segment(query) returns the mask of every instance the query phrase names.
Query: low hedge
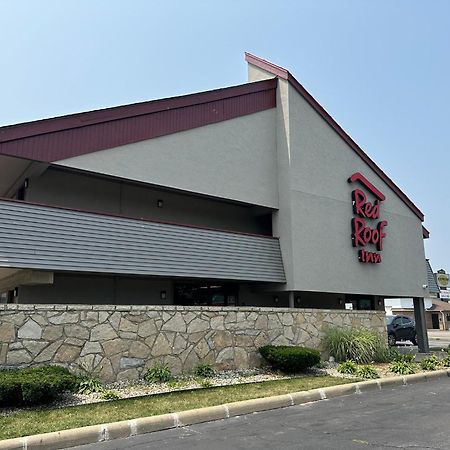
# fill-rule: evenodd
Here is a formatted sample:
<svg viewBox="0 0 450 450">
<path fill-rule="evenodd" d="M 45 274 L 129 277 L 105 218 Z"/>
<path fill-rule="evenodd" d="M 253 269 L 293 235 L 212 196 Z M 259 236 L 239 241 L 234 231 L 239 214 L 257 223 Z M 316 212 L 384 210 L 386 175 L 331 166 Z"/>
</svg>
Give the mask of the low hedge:
<svg viewBox="0 0 450 450">
<path fill-rule="evenodd" d="M 56 399 L 58 395 L 65 391 L 72 391 L 76 389 L 78 382 L 78 377 L 70 373 L 67 369 L 57 366 L 44 366 L 35 368 L 13 369 L 0 370 L 0 407 L 29 405 L 49 403 Z"/>
<path fill-rule="evenodd" d="M 298 346 L 279 346 L 268 345 L 258 349 L 263 358 L 275 369 L 288 373 L 293 373 L 302 372 L 320 362 L 320 352 L 314 349 Z"/>
</svg>

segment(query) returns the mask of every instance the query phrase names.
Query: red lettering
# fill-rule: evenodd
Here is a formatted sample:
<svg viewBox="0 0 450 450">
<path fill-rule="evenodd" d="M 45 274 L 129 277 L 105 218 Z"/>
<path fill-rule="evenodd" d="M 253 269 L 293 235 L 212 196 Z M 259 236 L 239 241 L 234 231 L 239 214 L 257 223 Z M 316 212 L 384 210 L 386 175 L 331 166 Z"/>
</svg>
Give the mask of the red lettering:
<svg viewBox="0 0 450 450">
<path fill-rule="evenodd" d="M 359 250 L 358 254 L 359 256 L 359 261 L 363 263 L 377 263 L 375 264 L 381 263 L 382 259 L 382 255 L 378 254 L 379 253 L 370 252 L 363 250 Z"/>
<path fill-rule="evenodd" d="M 354 208 L 354 213 L 359 215 L 365 217 L 364 207 L 366 203 L 366 197 L 365 193 L 361 190 L 357 189 L 352 192 L 353 204 Z"/>
<path fill-rule="evenodd" d="M 368 200 L 365 192 L 359 188 L 352 191 L 353 211 L 355 215 L 351 221 L 352 227 L 352 245 L 355 247 L 364 247 L 368 244 L 373 244 L 378 251 L 383 251 L 383 242 L 386 235 L 384 229 L 389 223 L 384 220 L 378 222 L 374 228 L 370 227 L 372 219 L 379 219 L 380 215 L 380 201 L 385 199 L 384 195 L 379 192 L 371 185 L 367 185 L 367 183 L 363 183 L 371 192 L 377 198 L 372 202 Z M 381 254 L 360 249 L 358 253 L 359 262 L 380 264 L 383 258 Z M 366 220 L 369 220 L 369 224 L 366 224 Z M 351 182 L 356 181 L 351 178 Z"/>
<path fill-rule="evenodd" d="M 383 247 L 383 238 L 387 235 L 383 231 L 384 227 L 387 226 L 387 221 L 382 221 L 378 223 L 376 229 L 371 229 L 368 225 L 367 227 L 364 219 L 358 217 L 352 218 L 352 240 L 353 246 L 364 246 L 370 243 L 374 244 L 376 246 L 377 250 L 382 251 Z"/>
<path fill-rule="evenodd" d="M 372 218 L 375 219 L 379 218 L 380 214 L 380 202 L 377 200 L 375 200 L 374 204 L 374 208 L 372 212 Z"/>
<path fill-rule="evenodd" d="M 365 220 L 358 217 L 356 217 L 352 219 L 352 228 L 353 232 L 352 237 L 352 243 L 354 247 L 360 246 L 364 246 L 366 243 L 361 235 L 365 228 Z"/>
<path fill-rule="evenodd" d="M 375 200 L 373 204 L 367 201 L 367 197 L 363 191 L 359 189 L 357 189 L 352 192 L 353 208 L 354 213 L 362 217 L 373 219 L 379 218 L 380 209 L 378 200 Z"/>
<path fill-rule="evenodd" d="M 384 227 L 387 226 L 388 222 L 386 221 L 382 221 L 378 223 L 377 228 L 379 234 L 379 238 L 377 240 L 376 244 L 377 250 L 382 251 L 383 249 L 383 240 L 385 236 L 386 238 L 386 233 L 383 232 Z"/>
</svg>

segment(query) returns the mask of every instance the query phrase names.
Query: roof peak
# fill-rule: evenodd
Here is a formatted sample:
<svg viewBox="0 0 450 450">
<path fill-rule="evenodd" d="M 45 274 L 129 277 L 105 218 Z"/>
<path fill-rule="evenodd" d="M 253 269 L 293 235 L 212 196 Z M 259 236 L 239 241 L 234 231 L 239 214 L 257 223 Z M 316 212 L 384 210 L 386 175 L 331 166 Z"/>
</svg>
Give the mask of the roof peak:
<svg viewBox="0 0 450 450">
<path fill-rule="evenodd" d="M 310 105 L 328 124 L 355 152 L 397 195 L 420 220 L 424 221 L 424 215 L 407 196 L 391 179 L 362 149 L 325 109 L 296 79 L 288 70 L 271 62 L 247 52 L 245 52 L 245 60 L 249 63 L 279 78 L 286 80 Z"/>
</svg>

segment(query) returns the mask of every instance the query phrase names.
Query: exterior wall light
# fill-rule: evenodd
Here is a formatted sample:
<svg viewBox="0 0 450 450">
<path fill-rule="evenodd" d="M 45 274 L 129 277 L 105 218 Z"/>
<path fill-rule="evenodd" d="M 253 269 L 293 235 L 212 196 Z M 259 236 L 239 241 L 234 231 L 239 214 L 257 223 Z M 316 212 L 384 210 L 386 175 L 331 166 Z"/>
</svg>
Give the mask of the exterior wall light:
<svg viewBox="0 0 450 450">
<path fill-rule="evenodd" d="M 162 291 L 160 291 L 160 299 L 162 300 L 166 300 L 167 296 L 167 292 L 164 290 Z"/>
<path fill-rule="evenodd" d="M 157 202 L 157 206 L 158 208 L 162 208 L 163 206 L 163 201 L 162 199 L 158 199 Z"/>
<path fill-rule="evenodd" d="M 301 299 L 300 296 L 297 296 L 295 299 L 296 304 L 300 304 Z"/>
<path fill-rule="evenodd" d="M 274 303 L 277 304 L 278 304 L 279 300 L 279 297 L 278 296 L 274 296 L 273 299 Z"/>
<path fill-rule="evenodd" d="M 341 305 L 343 304 L 343 299 L 342 298 L 338 298 L 338 304 Z"/>
</svg>

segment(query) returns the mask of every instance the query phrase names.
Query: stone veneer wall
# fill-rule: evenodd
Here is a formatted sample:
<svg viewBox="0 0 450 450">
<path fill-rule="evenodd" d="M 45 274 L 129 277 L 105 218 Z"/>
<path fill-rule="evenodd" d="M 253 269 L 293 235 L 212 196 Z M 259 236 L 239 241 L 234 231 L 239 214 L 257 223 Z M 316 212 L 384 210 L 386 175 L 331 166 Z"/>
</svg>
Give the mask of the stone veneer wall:
<svg viewBox="0 0 450 450">
<path fill-rule="evenodd" d="M 139 378 L 146 368 L 158 361 L 167 362 L 175 374 L 191 370 L 200 362 L 207 362 L 219 369 L 257 367 L 261 362 L 256 348 L 269 343 L 279 345 L 303 345 L 318 348 L 325 329 L 330 326 L 349 327 L 367 327 L 385 333 L 384 311 L 359 311 L 242 307 L 127 306 L 112 305 L 0 305 L 0 367 L 23 366 L 43 364 L 60 364 L 76 370 L 82 368 L 96 374 L 107 381 Z"/>
</svg>

